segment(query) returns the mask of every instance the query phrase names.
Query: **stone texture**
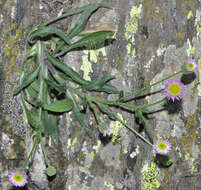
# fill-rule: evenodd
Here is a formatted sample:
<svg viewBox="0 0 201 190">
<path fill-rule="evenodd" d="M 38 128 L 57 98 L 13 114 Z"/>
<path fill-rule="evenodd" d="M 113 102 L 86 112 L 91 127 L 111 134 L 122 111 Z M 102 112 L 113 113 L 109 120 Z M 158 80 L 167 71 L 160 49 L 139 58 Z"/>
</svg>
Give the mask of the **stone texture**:
<svg viewBox="0 0 201 190">
<path fill-rule="evenodd" d="M 110 123 L 110 125 L 119 127 L 118 138 L 105 140 L 101 139 L 98 131 L 95 127 L 92 139 L 90 139 L 75 120 L 71 112 L 61 117 L 59 127 L 60 140 L 58 148 L 46 137 L 47 150 L 50 161 L 57 170 L 57 175 L 49 180 L 45 174 L 45 166 L 40 146 L 34 156 L 34 162 L 30 165 L 29 182 L 26 189 L 63 190 L 84 190 L 88 189 L 95 190 L 153 190 L 157 189 L 166 190 L 201 190 L 201 162 L 200 158 L 201 144 L 200 134 L 201 130 L 200 107 L 201 103 L 200 94 L 200 73 L 196 73 L 196 77 L 186 78 L 181 75 L 177 78 L 186 82 L 185 96 L 183 100 L 176 105 L 165 106 L 161 105 L 153 107 L 153 113 L 148 116 L 150 125 L 155 131 L 155 140 L 157 136 L 168 138 L 172 144 L 173 149 L 171 153 L 173 160 L 172 166 L 165 168 L 155 166 L 152 148 L 118 123 Z M 140 88 L 153 83 L 179 70 L 189 57 L 193 57 L 201 62 L 200 56 L 201 52 L 201 2 L 197 0 L 187 0 L 181 1 L 165 0 L 138 0 L 134 1 L 124 0 L 104 0 L 113 6 L 113 10 L 100 9 L 91 16 L 87 27 L 91 27 L 105 23 L 113 24 L 118 27 L 115 43 L 101 50 L 72 52 L 65 56 L 64 60 L 83 75 L 85 74 L 92 80 L 99 77 L 112 74 L 116 77 L 111 83 L 123 90 L 126 94 Z M 77 6 L 81 6 L 94 1 L 88 0 L 67 1 L 63 0 L 56 1 L 48 0 L 43 1 L 35 0 L 0 0 L 0 43 L 4 45 L 0 47 L 0 133 L 0 189 L 7 190 L 13 189 L 7 178 L 9 171 L 22 165 L 32 146 L 33 136 L 31 129 L 24 121 L 21 105 L 20 97 L 12 97 L 13 90 L 18 84 L 20 64 L 22 62 L 24 53 L 23 48 L 27 32 L 33 27 L 48 19 Z M 113 110 L 118 113 L 132 126 L 138 131 L 139 127 L 135 121 L 134 114 L 115 108 Z M 137 105 L 145 103 L 151 103 L 163 97 L 163 93 L 159 92 L 145 98 L 134 99 L 131 103 Z M 77 20 L 73 17 L 57 23 L 58 27 L 67 30 Z M 82 68 L 84 56 L 88 56 L 88 63 L 91 67 L 90 73 Z M 164 82 L 150 89 L 150 93 L 156 92 L 164 88 Z M 94 119 L 89 112 L 85 117 L 91 124 L 95 125 Z M 141 134 L 148 138 L 149 130 L 142 130 Z M 104 98 L 117 98 L 113 95 L 103 95 Z"/>
</svg>

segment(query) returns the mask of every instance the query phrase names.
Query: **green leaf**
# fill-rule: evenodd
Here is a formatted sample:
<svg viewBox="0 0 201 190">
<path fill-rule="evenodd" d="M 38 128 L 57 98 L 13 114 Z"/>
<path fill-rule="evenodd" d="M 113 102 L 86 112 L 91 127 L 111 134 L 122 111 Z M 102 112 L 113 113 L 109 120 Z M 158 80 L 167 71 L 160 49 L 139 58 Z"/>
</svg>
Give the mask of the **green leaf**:
<svg viewBox="0 0 201 190">
<path fill-rule="evenodd" d="M 101 122 L 100 124 L 99 122 L 98 128 L 101 133 L 103 133 L 109 129 L 111 127 L 109 125 L 103 122 Z"/>
<path fill-rule="evenodd" d="M 21 90 L 22 90 L 33 82 L 36 78 L 37 77 L 40 70 L 40 66 L 38 66 L 35 70 L 31 72 L 23 78 L 22 83 L 19 87 L 15 89 L 13 95 L 14 93 L 14 96 L 19 94 Z"/>
<path fill-rule="evenodd" d="M 110 84 L 105 84 L 103 87 L 96 91 L 98 91 L 105 92 L 111 94 L 109 93 L 115 94 L 119 94 L 119 90 L 114 86 Z"/>
<path fill-rule="evenodd" d="M 71 91 L 67 89 L 66 93 L 67 97 L 71 99 L 72 100 L 74 105 L 73 106 L 73 110 L 72 110 L 75 115 L 76 118 L 80 124 L 85 130 L 90 137 L 92 137 L 92 131 L 91 127 L 90 127 L 85 123 L 83 114 L 80 112 L 80 109 L 78 103 L 77 103 L 75 98 L 74 95 L 70 92 Z"/>
<path fill-rule="evenodd" d="M 56 58 L 52 56 L 47 52 L 46 54 L 48 59 L 52 64 L 53 65 L 62 71 L 67 75 L 71 77 L 73 80 L 74 81 L 79 84 L 88 84 L 88 81 L 84 80 L 79 74 L 80 73 L 75 72 L 72 68 L 60 61 Z"/>
<path fill-rule="evenodd" d="M 56 175 L 56 169 L 52 166 L 48 166 L 47 170 L 46 171 L 48 176 L 51 177 L 55 175 Z"/>
<path fill-rule="evenodd" d="M 49 20 L 45 22 L 38 26 L 39 27 L 47 26 L 48 25 L 62 19 L 67 17 L 70 16 L 81 13 L 82 12 L 87 8 L 92 5 L 96 5 L 98 3 L 94 3 L 95 4 L 90 4 L 77 8 L 76 8 L 71 11 L 70 11 L 67 13 L 55 18 Z M 109 8 L 111 9 L 112 7 L 106 3 L 99 3 L 98 2 L 99 6 L 103 7 L 104 8 Z"/>
<path fill-rule="evenodd" d="M 67 36 L 70 38 L 74 37 L 75 36 L 81 32 L 82 31 L 83 31 L 91 14 L 95 11 L 100 7 L 99 4 L 92 4 L 88 6 L 80 16 L 80 17 L 73 28 L 72 29 L 68 34 Z"/>
<path fill-rule="evenodd" d="M 94 48 L 104 43 L 105 41 L 106 40 L 113 39 L 115 32 L 111 31 L 100 31 L 92 33 L 87 36 L 82 38 L 68 47 L 66 48 L 61 52 L 57 53 L 58 52 L 58 48 L 56 51 L 57 54 L 54 55 L 57 57 L 61 56 L 74 49 L 79 48 L 85 47 L 90 48 Z"/>
<path fill-rule="evenodd" d="M 58 145 L 58 132 L 57 128 L 58 116 L 55 115 L 47 111 L 45 111 L 43 110 L 41 115 L 42 121 L 43 126 L 42 131 L 45 135 L 50 136 L 52 138 L 56 145 Z"/>
<path fill-rule="evenodd" d="M 65 33 L 60 30 L 56 28 L 50 27 L 39 27 L 39 28 L 35 30 L 30 32 L 27 39 L 30 44 L 34 44 L 35 43 L 37 39 L 42 38 L 48 37 L 49 36 L 56 35 L 60 37 L 67 45 L 71 45 L 70 39 L 65 35 Z"/>
<path fill-rule="evenodd" d="M 72 110 L 73 106 L 73 101 L 70 99 L 67 99 L 63 100 L 59 100 L 54 102 L 50 104 L 47 104 L 43 105 L 43 108 L 46 110 L 54 112 L 66 112 Z"/>
<path fill-rule="evenodd" d="M 89 90 L 89 91 L 93 90 L 97 90 L 101 89 L 104 85 L 106 83 L 110 80 L 114 78 L 113 76 L 106 76 L 102 77 L 94 81 L 89 82 L 89 84 L 85 85 L 83 85 L 83 88 Z"/>
<path fill-rule="evenodd" d="M 41 122 L 39 119 L 40 118 L 39 116 L 40 112 L 39 109 L 36 109 L 31 111 L 28 109 L 24 100 L 24 98 L 22 98 L 22 99 L 24 114 L 25 121 L 31 125 L 32 127 L 38 129 L 36 128 L 41 128 L 42 123 Z"/>
<path fill-rule="evenodd" d="M 54 80 L 44 79 L 47 84 L 50 88 L 54 89 L 59 92 L 61 92 L 59 93 L 65 92 L 65 85 L 60 85 L 53 81 Z"/>
<path fill-rule="evenodd" d="M 107 106 L 107 105 L 96 102 L 95 102 L 99 108 L 101 112 L 104 112 L 102 113 L 107 114 L 108 117 L 113 120 L 116 120 L 116 116 L 113 111 L 108 107 L 110 106 Z"/>
</svg>

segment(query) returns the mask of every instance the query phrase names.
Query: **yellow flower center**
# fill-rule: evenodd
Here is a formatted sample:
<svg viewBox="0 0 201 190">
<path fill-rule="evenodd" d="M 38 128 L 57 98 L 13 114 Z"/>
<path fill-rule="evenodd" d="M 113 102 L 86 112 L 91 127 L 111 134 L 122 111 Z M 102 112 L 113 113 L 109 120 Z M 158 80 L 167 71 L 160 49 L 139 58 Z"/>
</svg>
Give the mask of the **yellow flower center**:
<svg viewBox="0 0 201 190">
<path fill-rule="evenodd" d="M 21 173 L 17 173 L 13 175 L 13 179 L 17 182 L 22 182 L 23 180 L 23 175 Z"/>
<path fill-rule="evenodd" d="M 176 83 L 172 83 L 172 85 L 171 83 L 168 89 L 168 93 L 174 96 L 176 96 L 181 92 L 181 88 L 179 84 Z"/>
<path fill-rule="evenodd" d="M 167 146 L 164 142 L 160 141 L 159 143 L 158 141 L 158 147 L 160 150 L 164 150 L 168 147 Z"/>
<path fill-rule="evenodd" d="M 188 67 L 191 71 L 194 67 L 194 64 L 190 62 L 189 64 L 188 62 Z"/>
</svg>

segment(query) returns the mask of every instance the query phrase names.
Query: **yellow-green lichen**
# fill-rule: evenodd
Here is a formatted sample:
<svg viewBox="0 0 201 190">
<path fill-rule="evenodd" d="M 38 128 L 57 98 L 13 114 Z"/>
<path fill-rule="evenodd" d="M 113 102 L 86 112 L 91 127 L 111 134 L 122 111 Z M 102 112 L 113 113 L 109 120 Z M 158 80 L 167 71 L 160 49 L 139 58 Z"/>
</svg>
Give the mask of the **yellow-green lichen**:
<svg viewBox="0 0 201 190">
<path fill-rule="evenodd" d="M 109 189 L 110 190 L 114 190 L 114 185 L 110 183 L 107 183 L 105 180 L 104 182 L 104 186 L 108 187 Z"/>
<path fill-rule="evenodd" d="M 90 154 L 90 158 L 92 162 L 94 159 L 95 154 L 93 150 Z"/>
<path fill-rule="evenodd" d="M 188 20 L 192 18 L 193 16 L 193 14 L 191 10 L 188 12 L 187 18 Z"/>
<path fill-rule="evenodd" d="M 140 6 L 133 6 L 130 12 L 130 21 L 128 25 L 126 27 L 125 37 L 128 42 L 129 40 L 129 43 L 127 45 L 127 53 L 133 55 L 131 56 L 135 56 L 135 48 L 132 49 L 131 46 L 132 48 L 131 44 L 135 44 L 135 35 L 138 29 L 138 21 L 141 17 L 142 4 L 138 5 Z"/>
<path fill-rule="evenodd" d="M 187 39 L 188 48 L 187 51 L 187 55 L 190 56 L 190 55 L 194 55 L 195 51 L 195 46 L 191 46 L 191 43 L 189 39 Z"/>
<path fill-rule="evenodd" d="M 76 143 L 78 139 L 79 138 L 75 137 L 72 142 L 71 146 L 74 146 Z"/>
<path fill-rule="evenodd" d="M 9 63 L 11 63 L 8 66 L 8 70 L 6 74 L 6 81 L 8 81 L 10 76 L 13 71 L 17 71 L 19 70 L 15 69 L 16 61 L 17 55 L 18 57 L 19 49 L 18 51 L 19 47 L 18 42 L 21 37 L 23 32 L 23 28 L 21 24 L 17 29 L 17 27 L 16 23 L 10 23 L 12 24 L 8 25 L 4 31 L 5 39 L 3 43 L 3 54 L 5 57 L 10 59 Z M 13 35 L 13 31 L 15 31 L 15 35 Z"/>
<path fill-rule="evenodd" d="M 142 176 L 143 180 L 142 190 L 155 190 L 159 188 L 160 187 L 160 183 L 157 179 L 158 173 L 157 169 L 156 164 L 155 162 L 151 162 L 150 167 L 147 162 L 146 164 L 145 164 L 141 171 Z"/>
<path fill-rule="evenodd" d="M 82 63 L 83 63 L 80 69 L 82 70 L 84 74 L 83 77 L 86 80 L 91 81 L 90 75 L 88 74 L 93 72 L 91 62 L 97 63 L 98 61 L 98 57 L 100 52 L 105 58 L 106 56 L 106 54 L 105 47 L 103 47 L 95 50 L 84 50 L 84 55 L 82 57 Z"/>
<path fill-rule="evenodd" d="M 118 121 L 111 121 L 110 124 L 110 128 L 112 128 L 112 131 L 111 132 L 113 136 L 112 137 L 112 142 L 115 142 L 116 141 L 119 134 L 119 130 L 121 129 L 123 125 Z M 122 115 L 118 113 L 119 114 L 117 114 L 120 119 L 123 120 L 123 119 Z"/>
<path fill-rule="evenodd" d="M 100 139 L 99 141 L 98 139 L 97 143 L 98 144 L 93 146 L 93 151 L 94 149 L 96 154 L 97 154 L 99 150 L 101 143 Z"/>
</svg>

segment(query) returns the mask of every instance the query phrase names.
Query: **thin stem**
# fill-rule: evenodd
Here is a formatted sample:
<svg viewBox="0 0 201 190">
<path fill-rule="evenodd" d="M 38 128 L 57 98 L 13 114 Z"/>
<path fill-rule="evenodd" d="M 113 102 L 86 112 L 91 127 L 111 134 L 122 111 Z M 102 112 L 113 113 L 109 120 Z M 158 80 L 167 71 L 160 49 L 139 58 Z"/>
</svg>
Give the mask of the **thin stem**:
<svg viewBox="0 0 201 190">
<path fill-rule="evenodd" d="M 138 90 L 137 90 L 129 95 L 123 97 L 118 100 L 121 101 L 122 101 L 126 98 L 133 97 L 131 96 L 137 95 L 150 88 L 158 84 L 160 84 L 160 83 L 165 81 L 177 75 L 182 73 L 183 71 L 182 70 L 180 71 L 168 76 L 169 77 L 164 78 L 161 80 L 145 87 Z"/>
<path fill-rule="evenodd" d="M 36 147 L 39 139 L 40 133 L 41 133 L 40 130 L 38 130 L 35 138 L 34 141 L 31 151 L 25 161 L 22 167 L 23 170 L 26 169 L 26 165 L 27 166 L 30 159 L 31 158 Z"/>
<path fill-rule="evenodd" d="M 108 100 L 104 100 L 99 98 L 95 98 L 93 97 L 87 96 L 88 99 L 92 101 L 101 103 L 105 104 L 116 105 L 123 107 L 124 107 L 135 110 L 139 107 L 136 106 L 127 104 L 116 101 Z"/>
<path fill-rule="evenodd" d="M 152 146 L 154 145 L 150 142 L 144 137 L 135 130 L 124 121 L 117 116 L 116 119 L 127 128 L 132 131 L 135 135 L 139 137 L 144 141 L 151 146 Z"/>
<path fill-rule="evenodd" d="M 153 106 L 161 103 L 167 99 L 165 98 L 164 98 L 160 99 L 160 100 L 150 104 L 146 104 L 141 106 L 137 106 L 137 109 L 141 109 L 140 110 Z"/>
<path fill-rule="evenodd" d="M 45 162 L 49 168 L 50 165 L 50 162 L 49 162 L 45 148 L 42 137 L 42 135 L 40 132 L 40 142 L 42 151 L 44 156 Z"/>
</svg>

